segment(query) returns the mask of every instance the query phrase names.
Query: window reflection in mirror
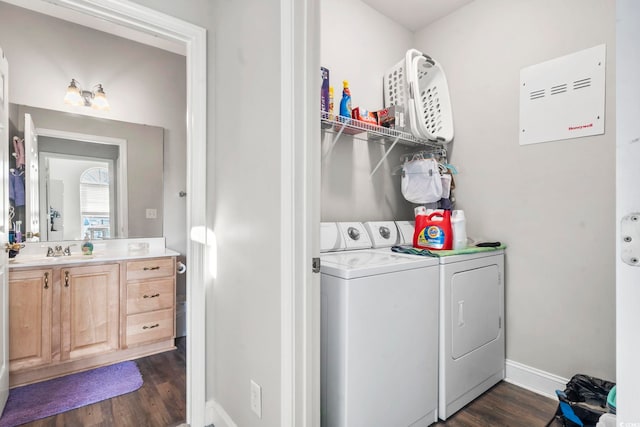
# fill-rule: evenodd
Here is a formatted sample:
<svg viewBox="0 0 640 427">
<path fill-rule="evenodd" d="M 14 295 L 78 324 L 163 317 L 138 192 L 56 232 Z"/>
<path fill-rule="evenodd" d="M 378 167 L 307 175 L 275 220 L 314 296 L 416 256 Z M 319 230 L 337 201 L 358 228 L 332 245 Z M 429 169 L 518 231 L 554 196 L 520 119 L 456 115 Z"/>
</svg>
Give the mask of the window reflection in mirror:
<svg viewBox="0 0 640 427">
<path fill-rule="evenodd" d="M 117 224 L 113 210 L 115 193 L 114 180 L 110 178 L 110 171 L 113 171 L 113 161 L 109 160 L 41 152 L 40 159 L 42 165 L 40 179 L 43 184 L 40 194 L 41 200 L 41 224 L 46 225 L 41 232 L 43 238 L 48 241 L 63 240 L 78 240 L 87 236 L 92 239 L 113 238 L 112 226 Z"/>
<path fill-rule="evenodd" d="M 110 182 L 114 181 L 110 180 L 108 164 L 104 166 L 92 167 L 84 171 L 80 177 L 80 210 L 82 229 L 81 233 L 85 238 L 96 239 L 111 238 L 111 226 L 113 222 L 111 215 L 110 203 L 112 191 L 110 191 Z"/>
</svg>

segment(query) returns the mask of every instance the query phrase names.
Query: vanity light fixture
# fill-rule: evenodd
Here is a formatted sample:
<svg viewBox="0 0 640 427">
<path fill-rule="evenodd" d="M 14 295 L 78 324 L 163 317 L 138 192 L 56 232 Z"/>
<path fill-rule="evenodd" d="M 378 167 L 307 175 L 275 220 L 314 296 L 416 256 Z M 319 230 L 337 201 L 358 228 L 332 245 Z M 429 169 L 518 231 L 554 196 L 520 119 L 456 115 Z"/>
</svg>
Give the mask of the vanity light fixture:
<svg viewBox="0 0 640 427">
<path fill-rule="evenodd" d="M 110 106 L 106 97 L 102 84 L 98 84 L 94 85 L 91 91 L 82 89 L 78 81 L 73 78 L 67 89 L 64 99 L 64 103 L 76 106 L 86 106 L 98 110 L 109 110 Z"/>
</svg>

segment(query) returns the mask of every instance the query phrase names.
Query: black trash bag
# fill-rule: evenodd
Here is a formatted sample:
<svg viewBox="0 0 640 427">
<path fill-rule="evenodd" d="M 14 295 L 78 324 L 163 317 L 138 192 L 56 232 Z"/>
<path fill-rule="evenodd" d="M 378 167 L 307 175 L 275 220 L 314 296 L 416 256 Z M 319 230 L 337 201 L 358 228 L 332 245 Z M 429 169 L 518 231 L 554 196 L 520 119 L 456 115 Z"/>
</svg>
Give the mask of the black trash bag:
<svg viewBox="0 0 640 427">
<path fill-rule="evenodd" d="M 615 383 L 582 374 L 575 374 L 567 384 L 564 391 L 556 390 L 559 401 L 559 406 L 553 418 L 547 425 L 548 426 L 552 424 L 554 420 L 558 420 L 566 427 L 595 427 L 598 422 L 600 417 L 605 413 L 609 412 L 607 405 L 607 399 L 609 392 L 615 385 Z"/>
</svg>

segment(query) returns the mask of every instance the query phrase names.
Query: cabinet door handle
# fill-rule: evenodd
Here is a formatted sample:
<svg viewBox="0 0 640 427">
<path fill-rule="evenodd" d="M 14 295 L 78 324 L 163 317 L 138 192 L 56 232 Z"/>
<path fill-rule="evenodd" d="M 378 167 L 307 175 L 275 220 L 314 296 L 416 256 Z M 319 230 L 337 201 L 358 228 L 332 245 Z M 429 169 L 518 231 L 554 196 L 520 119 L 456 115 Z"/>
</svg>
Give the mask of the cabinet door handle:
<svg viewBox="0 0 640 427">
<path fill-rule="evenodd" d="M 44 289 L 48 289 L 50 287 L 48 286 L 49 280 L 49 274 L 50 273 L 46 272 L 44 274 Z"/>
<path fill-rule="evenodd" d="M 155 266 L 153 267 L 144 267 L 143 269 L 144 271 L 159 270 L 160 268 L 159 266 Z"/>
<path fill-rule="evenodd" d="M 68 287 L 69 287 L 69 280 L 70 280 L 69 276 L 69 272 L 67 271 L 65 271 L 65 285 L 63 286 Z"/>
<path fill-rule="evenodd" d="M 160 296 L 160 294 L 158 293 L 151 295 L 144 295 L 143 298 L 155 298 Z"/>
<path fill-rule="evenodd" d="M 144 325 L 142 329 L 144 330 L 156 328 L 160 326 L 157 322 L 156 324 L 149 326 Z"/>
</svg>

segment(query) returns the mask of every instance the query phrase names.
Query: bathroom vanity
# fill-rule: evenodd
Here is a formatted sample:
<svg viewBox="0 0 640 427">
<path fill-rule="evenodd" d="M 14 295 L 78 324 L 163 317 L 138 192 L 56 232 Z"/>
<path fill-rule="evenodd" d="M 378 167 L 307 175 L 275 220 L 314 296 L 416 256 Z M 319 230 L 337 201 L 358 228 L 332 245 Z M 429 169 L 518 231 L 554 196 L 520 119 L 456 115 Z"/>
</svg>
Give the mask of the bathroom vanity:
<svg viewBox="0 0 640 427">
<path fill-rule="evenodd" d="M 177 253 L 164 248 L 164 239 L 145 239 L 141 241 L 127 239 L 95 244 L 94 255 L 85 256 L 77 250 L 75 254 L 53 257 L 45 256 L 47 243 L 28 244 L 10 264 L 9 279 L 10 387 L 36 382 L 126 360 L 134 359 L 175 348 L 175 278 Z"/>
</svg>

